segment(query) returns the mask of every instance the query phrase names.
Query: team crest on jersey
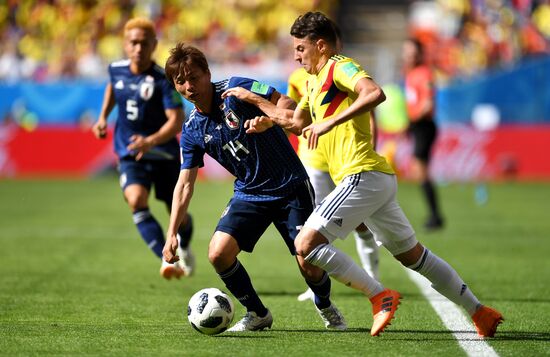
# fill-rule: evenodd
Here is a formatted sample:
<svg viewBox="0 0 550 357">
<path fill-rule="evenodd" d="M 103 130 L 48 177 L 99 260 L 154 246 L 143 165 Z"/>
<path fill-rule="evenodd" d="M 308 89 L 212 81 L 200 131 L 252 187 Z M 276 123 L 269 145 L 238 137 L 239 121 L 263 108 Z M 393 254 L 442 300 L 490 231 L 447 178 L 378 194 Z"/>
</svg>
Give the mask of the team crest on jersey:
<svg viewBox="0 0 550 357">
<path fill-rule="evenodd" d="M 240 121 L 239 119 L 232 110 L 228 110 L 230 111 L 226 111 L 224 115 L 224 119 L 226 124 L 231 130 L 238 129 L 239 127 Z"/>
<path fill-rule="evenodd" d="M 140 86 L 140 97 L 145 100 L 149 100 L 153 95 L 154 91 L 154 78 L 151 76 L 146 76 L 145 80 Z"/>
<path fill-rule="evenodd" d="M 222 218 L 229 212 L 231 205 L 228 205 L 224 210 L 222 213 L 220 218 Z"/>
</svg>

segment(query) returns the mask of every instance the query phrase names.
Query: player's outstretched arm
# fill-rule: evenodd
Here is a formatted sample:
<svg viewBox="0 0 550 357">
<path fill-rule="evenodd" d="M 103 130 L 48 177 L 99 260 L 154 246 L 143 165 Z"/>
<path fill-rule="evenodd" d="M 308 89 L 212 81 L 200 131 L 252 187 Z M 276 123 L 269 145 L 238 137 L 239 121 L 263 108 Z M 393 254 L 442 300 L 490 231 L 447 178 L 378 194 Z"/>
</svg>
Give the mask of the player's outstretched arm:
<svg viewBox="0 0 550 357">
<path fill-rule="evenodd" d="M 180 259 L 176 254 L 178 243 L 177 239 L 178 229 L 187 215 L 188 208 L 194 191 L 194 186 L 198 173 L 198 167 L 190 169 L 185 169 L 181 170 L 177 183 L 174 189 L 173 198 L 171 209 L 170 218 L 165 245 L 163 249 L 163 256 L 165 260 L 170 263 L 174 263 Z"/>
<path fill-rule="evenodd" d="M 273 120 L 274 123 L 298 135 L 301 133 L 301 129 L 294 128 L 293 121 L 294 110 L 296 104 L 292 99 L 287 96 L 275 91 L 269 100 L 266 99 L 242 87 L 235 87 L 227 89 L 222 95 L 222 98 L 232 96 L 249 103 L 257 107 L 269 117 Z"/>
<path fill-rule="evenodd" d="M 110 83 L 108 83 L 105 88 L 104 95 L 101 112 L 96 123 L 92 127 L 92 131 L 97 138 L 102 139 L 106 138 L 107 134 L 107 121 L 108 117 L 115 105 L 115 100 L 113 91 L 112 87 Z"/>
<path fill-rule="evenodd" d="M 357 94 L 356 100 L 351 105 L 332 120 L 332 127 L 340 124 L 356 116 L 372 110 L 386 99 L 386 97 L 380 86 L 373 80 L 369 78 L 362 78 L 357 83 L 353 91 Z"/>
</svg>

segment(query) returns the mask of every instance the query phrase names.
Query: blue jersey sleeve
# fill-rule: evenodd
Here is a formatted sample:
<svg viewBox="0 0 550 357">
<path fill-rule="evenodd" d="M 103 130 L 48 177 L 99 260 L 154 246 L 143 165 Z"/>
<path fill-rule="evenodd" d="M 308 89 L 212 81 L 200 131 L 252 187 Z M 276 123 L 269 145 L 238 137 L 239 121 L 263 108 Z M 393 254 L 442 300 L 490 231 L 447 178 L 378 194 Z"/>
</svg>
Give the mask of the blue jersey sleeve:
<svg viewBox="0 0 550 357">
<path fill-rule="evenodd" d="M 186 169 L 190 169 L 196 167 L 203 167 L 204 165 L 203 156 L 204 158 L 205 151 L 204 147 L 197 144 L 194 133 L 193 129 L 188 125 L 184 124 L 180 140 L 181 160 L 181 170 Z"/>
<path fill-rule="evenodd" d="M 250 91 L 263 97 L 269 101 L 271 97 L 276 91 L 276 89 L 266 84 L 253 79 L 246 78 L 240 77 L 232 77 L 230 81 L 230 87 L 242 87 Z"/>
</svg>

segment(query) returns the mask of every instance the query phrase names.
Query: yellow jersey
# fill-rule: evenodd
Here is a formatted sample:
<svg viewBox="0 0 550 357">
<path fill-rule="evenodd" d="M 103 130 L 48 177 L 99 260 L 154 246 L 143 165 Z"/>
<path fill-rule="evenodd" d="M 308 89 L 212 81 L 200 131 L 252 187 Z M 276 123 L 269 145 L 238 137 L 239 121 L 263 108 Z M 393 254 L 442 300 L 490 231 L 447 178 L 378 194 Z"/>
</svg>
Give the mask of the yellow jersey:
<svg viewBox="0 0 550 357">
<path fill-rule="evenodd" d="M 330 131 L 319 138 L 317 150 L 329 164 L 329 172 L 334 182 L 338 185 L 346 176 L 366 171 L 378 171 L 394 175 L 393 169 L 384 158 L 376 153 L 371 143 L 370 112 L 366 112 L 336 126 Z M 303 110 L 309 110 L 313 123 L 327 120 L 337 115 L 349 107 L 357 98 L 354 88 L 360 79 L 371 77 L 355 61 L 350 58 L 340 55 L 332 56 L 317 75 L 311 75 L 308 79 L 306 88 L 307 94 L 303 96 L 298 106 Z"/>
<path fill-rule="evenodd" d="M 311 167 L 321 171 L 327 172 L 329 171 L 327 162 L 322 154 L 316 150 L 312 150 L 308 149 L 308 144 L 307 140 L 301 134 L 298 138 L 298 155 L 300 159 L 305 166 Z M 289 76 L 288 83 L 287 95 L 298 103 L 306 92 L 306 86 L 309 75 L 303 67 L 300 67 Z"/>
</svg>

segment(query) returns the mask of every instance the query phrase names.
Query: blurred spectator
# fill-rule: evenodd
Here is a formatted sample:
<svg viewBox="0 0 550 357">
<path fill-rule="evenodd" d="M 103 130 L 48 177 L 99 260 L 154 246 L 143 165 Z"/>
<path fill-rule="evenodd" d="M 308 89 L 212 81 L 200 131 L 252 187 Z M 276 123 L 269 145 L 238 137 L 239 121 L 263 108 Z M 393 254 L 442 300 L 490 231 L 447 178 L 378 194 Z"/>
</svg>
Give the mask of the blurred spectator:
<svg viewBox="0 0 550 357">
<path fill-rule="evenodd" d="M 533 22 L 537 28 L 546 38 L 546 39 L 550 39 L 550 0 L 543 0 L 538 2 L 532 13 L 532 18 Z"/>
<path fill-rule="evenodd" d="M 414 2 L 411 7 L 411 35 L 420 40 L 426 48 L 426 59 L 437 71 L 437 79 L 440 84 L 452 78 L 471 76 L 491 68 L 509 66 L 528 56 L 550 53 L 549 36 L 543 31 L 550 28 L 550 13 L 548 0 L 537 1 L 531 0 L 437 0 L 432 2 Z M 436 18 L 445 20 L 439 21 L 422 22 L 422 18 Z M 422 12 L 423 16 L 415 15 L 415 12 Z M 425 15 L 432 12 L 432 16 Z"/>
<path fill-rule="evenodd" d="M 124 56 L 120 37 L 122 26 L 131 16 L 147 16 L 154 21 L 159 38 L 155 61 L 164 62 L 172 45 L 180 40 L 199 46 L 208 56 L 214 69 L 224 71 L 246 65 L 250 72 L 259 72 L 265 77 L 286 77 L 294 67 L 287 38 L 290 22 L 300 14 L 310 10 L 318 10 L 329 14 L 337 9 L 339 2 L 330 0 L 185 0 L 120 0 L 113 2 L 94 0 L 3 0 L 0 4 L 0 81 L 29 79 L 41 81 L 75 77 L 105 81 L 107 64 Z M 412 3 L 411 12 L 427 4 L 437 13 L 430 17 L 424 12 L 412 26 L 411 35 L 420 39 L 426 48 L 426 58 L 437 70 L 437 80 L 444 81 L 459 76 L 469 76 L 495 66 L 507 66 L 527 56 L 550 52 L 550 0 L 435 0 Z M 421 20 L 431 18 L 430 24 L 423 24 Z"/>
<path fill-rule="evenodd" d="M 163 63 L 171 46 L 178 41 L 193 43 L 204 49 L 214 66 L 235 63 L 254 65 L 266 63 L 262 68 L 268 68 L 273 59 L 279 62 L 288 59 L 288 41 L 282 41 L 289 36 L 287 32 L 290 22 L 300 14 L 313 8 L 330 13 L 337 3 L 329 0 L 190 0 L 183 2 L 176 0 L 121 0 L 114 2 L 91 0 L 76 1 L 70 0 L 8 0 L 0 3 L 0 80 L 30 79 L 39 81 L 78 77 L 106 80 L 106 64 L 123 57 L 120 33 L 123 25 L 132 16 L 147 16 L 153 20 L 160 39 L 156 59 L 157 63 Z M 276 65 L 272 73 L 280 74 Z"/>
</svg>

